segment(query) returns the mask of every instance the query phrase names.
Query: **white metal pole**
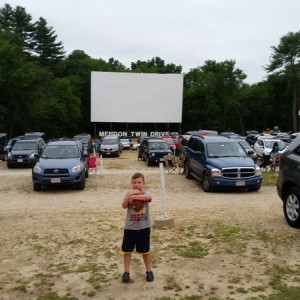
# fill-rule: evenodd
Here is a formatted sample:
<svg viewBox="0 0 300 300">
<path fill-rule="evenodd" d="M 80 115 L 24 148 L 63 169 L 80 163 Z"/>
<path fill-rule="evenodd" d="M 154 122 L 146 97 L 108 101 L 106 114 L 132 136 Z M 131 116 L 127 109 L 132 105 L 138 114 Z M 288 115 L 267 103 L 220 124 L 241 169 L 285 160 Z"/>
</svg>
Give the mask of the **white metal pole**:
<svg viewBox="0 0 300 300">
<path fill-rule="evenodd" d="M 160 173 L 161 189 L 162 199 L 163 213 L 163 217 L 165 218 L 169 218 L 169 213 L 168 213 L 166 197 L 165 186 L 164 173 L 163 168 L 163 164 L 161 161 L 159 164 L 160 169 Z"/>
<path fill-rule="evenodd" d="M 100 155 L 100 175 L 103 175 L 103 162 L 102 155 Z"/>
</svg>

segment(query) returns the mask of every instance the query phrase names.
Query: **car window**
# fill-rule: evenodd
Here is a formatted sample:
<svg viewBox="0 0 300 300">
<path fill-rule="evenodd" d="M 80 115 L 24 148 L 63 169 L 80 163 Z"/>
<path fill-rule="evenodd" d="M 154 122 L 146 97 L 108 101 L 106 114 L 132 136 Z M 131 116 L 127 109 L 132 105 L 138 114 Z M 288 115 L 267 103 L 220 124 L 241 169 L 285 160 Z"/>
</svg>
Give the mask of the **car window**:
<svg viewBox="0 0 300 300">
<path fill-rule="evenodd" d="M 111 145 L 118 144 L 118 140 L 116 139 L 104 139 L 102 144 L 105 145 Z"/>
<path fill-rule="evenodd" d="M 37 144 L 34 142 L 24 142 L 20 143 L 16 142 L 13 148 L 13 150 L 35 150 L 37 148 Z"/>
</svg>

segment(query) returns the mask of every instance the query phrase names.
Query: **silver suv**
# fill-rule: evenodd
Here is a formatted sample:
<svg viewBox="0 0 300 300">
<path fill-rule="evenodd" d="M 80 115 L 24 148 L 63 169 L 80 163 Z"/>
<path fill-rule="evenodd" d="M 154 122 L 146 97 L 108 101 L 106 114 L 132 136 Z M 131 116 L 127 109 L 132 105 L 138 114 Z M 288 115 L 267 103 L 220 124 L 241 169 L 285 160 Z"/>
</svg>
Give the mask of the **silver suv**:
<svg viewBox="0 0 300 300">
<path fill-rule="evenodd" d="M 277 191 L 279 196 L 283 202 L 283 207 L 284 215 L 288 224 L 292 227 L 296 228 L 300 228 L 300 180 L 299 182 L 300 174 L 300 134 L 286 149 L 283 153 L 281 158 L 279 175 L 277 183 Z"/>
<path fill-rule="evenodd" d="M 99 157 L 100 155 L 107 156 L 115 156 L 119 157 L 122 151 L 122 145 L 118 136 L 116 135 L 107 135 L 109 136 L 105 136 L 100 146 L 99 153 Z"/>
</svg>

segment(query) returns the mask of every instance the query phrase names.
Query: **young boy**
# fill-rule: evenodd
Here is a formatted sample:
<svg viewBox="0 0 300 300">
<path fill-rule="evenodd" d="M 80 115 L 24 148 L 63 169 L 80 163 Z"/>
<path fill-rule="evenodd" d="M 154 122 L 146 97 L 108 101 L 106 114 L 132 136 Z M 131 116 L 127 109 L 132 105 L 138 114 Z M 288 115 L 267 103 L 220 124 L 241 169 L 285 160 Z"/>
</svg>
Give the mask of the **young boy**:
<svg viewBox="0 0 300 300">
<path fill-rule="evenodd" d="M 137 252 L 143 255 L 143 259 L 146 269 L 146 281 L 154 281 L 154 276 L 151 269 L 150 246 L 150 222 L 149 203 L 152 198 L 149 190 L 144 189 L 145 183 L 144 175 L 140 173 L 136 173 L 132 175 L 131 183 L 132 189 L 126 193 L 122 203 L 122 207 L 127 210 L 125 221 L 124 233 L 122 245 L 122 250 L 124 257 L 124 272 L 122 278 L 123 282 L 130 282 L 130 275 L 129 270 L 131 259 L 131 255 L 135 247 Z"/>
</svg>

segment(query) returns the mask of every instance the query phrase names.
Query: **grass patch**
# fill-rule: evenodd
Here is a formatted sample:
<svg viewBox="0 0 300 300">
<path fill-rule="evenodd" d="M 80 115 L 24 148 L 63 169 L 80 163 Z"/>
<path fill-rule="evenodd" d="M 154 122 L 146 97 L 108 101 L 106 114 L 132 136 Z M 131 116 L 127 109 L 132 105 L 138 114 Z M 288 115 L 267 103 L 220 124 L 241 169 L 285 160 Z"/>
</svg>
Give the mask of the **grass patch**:
<svg viewBox="0 0 300 300">
<path fill-rule="evenodd" d="M 262 172 L 263 181 L 262 182 L 262 186 L 276 186 L 278 177 L 278 173 L 276 172 Z"/>
</svg>

